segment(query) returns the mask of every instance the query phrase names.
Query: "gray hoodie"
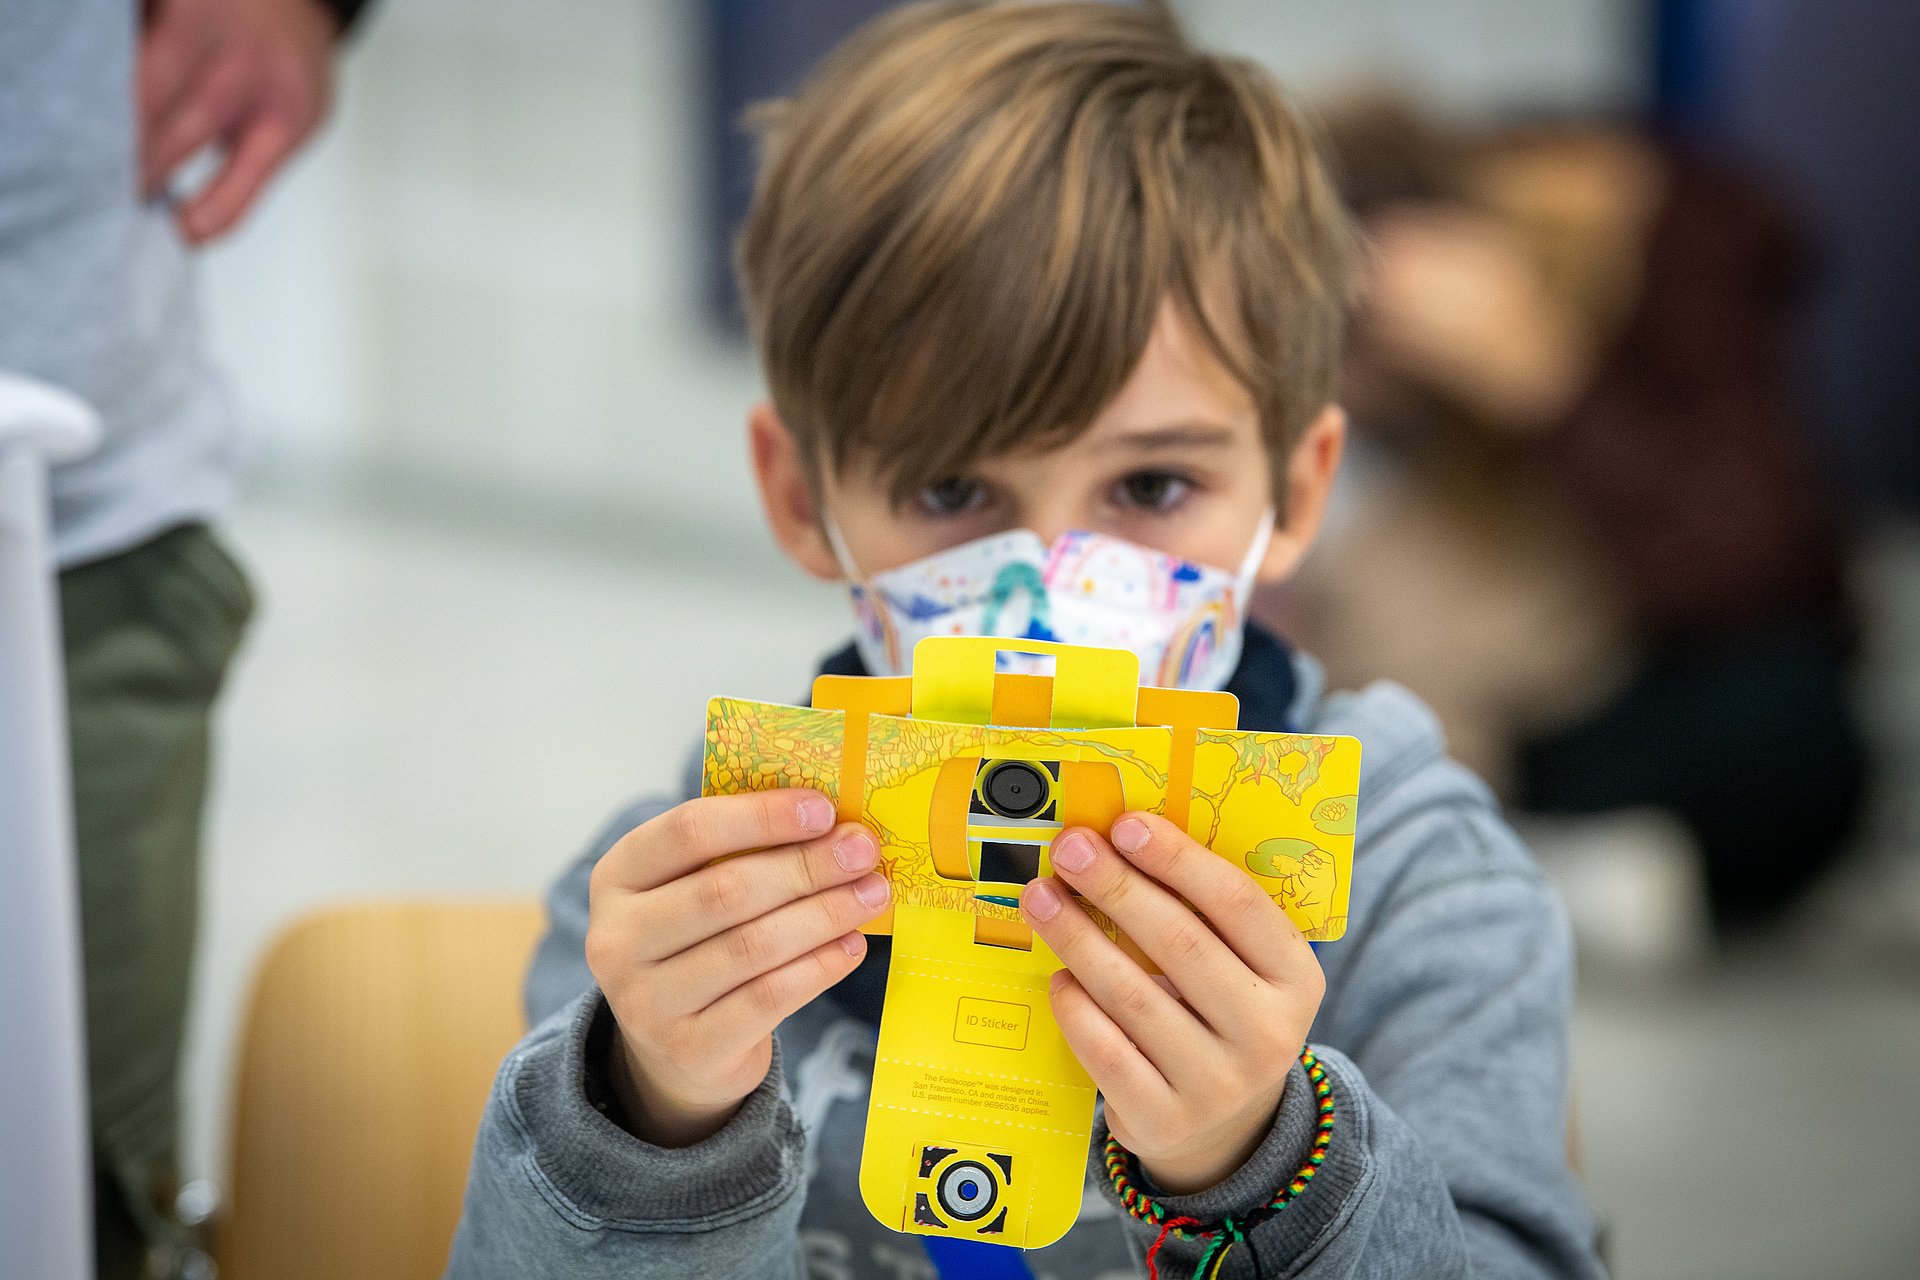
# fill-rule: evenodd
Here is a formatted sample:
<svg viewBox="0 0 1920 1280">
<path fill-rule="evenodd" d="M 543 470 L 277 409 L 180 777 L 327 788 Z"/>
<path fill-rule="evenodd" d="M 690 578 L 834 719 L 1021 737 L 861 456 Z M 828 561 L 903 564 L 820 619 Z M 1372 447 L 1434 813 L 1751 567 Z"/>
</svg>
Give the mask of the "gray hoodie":
<svg viewBox="0 0 1920 1280">
<path fill-rule="evenodd" d="M 1288 724 L 1305 732 L 1356 736 L 1364 747 L 1349 931 L 1318 950 L 1328 983 L 1309 1041 L 1328 1069 L 1337 1113 L 1330 1153 L 1306 1191 L 1229 1253 L 1223 1276 L 1600 1276 L 1594 1222 L 1566 1149 L 1572 954 L 1563 912 L 1481 782 L 1448 758 L 1433 715 L 1405 689 L 1382 683 L 1356 694 L 1323 696 L 1319 664 L 1294 654 Z M 933 1278 L 920 1238 L 884 1229 L 861 1204 L 856 1177 L 877 1031 L 828 994 L 781 1025 L 770 1075 L 723 1130 L 693 1147 L 663 1150 L 627 1134 L 592 1106 L 586 1092 L 588 1054 L 603 1053 L 614 1026 L 583 959 L 590 867 L 619 835 L 675 802 L 668 798 L 625 811 L 550 893 L 551 930 L 537 952 L 526 992 L 534 1028 L 503 1063 L 483 1120 L 448 1275 L 460 1280 L 504 1277 Z M 1122 1212 L 1095 1157 L 1107 1135 L 1097 1120 L 1082 1215 L 1062 1240 L 1026 1255 L 1037 1280 L 1096 1280 L 1145 1274 L 1144 1253 L 1157 1231 Z M 1237 1173 L 1204 1192 L 1161 1200 L 1169 1212 L 1212 1222 L 1265 1202 L 1305 1161 L 1317 1118 L 1311 1087 L 1296 1063 L 1268 1137 Z M 1160 1276 L 1188 1276 L 1201 1245 L 1171 1238 L 1158 1256 Z"/>
</svg>

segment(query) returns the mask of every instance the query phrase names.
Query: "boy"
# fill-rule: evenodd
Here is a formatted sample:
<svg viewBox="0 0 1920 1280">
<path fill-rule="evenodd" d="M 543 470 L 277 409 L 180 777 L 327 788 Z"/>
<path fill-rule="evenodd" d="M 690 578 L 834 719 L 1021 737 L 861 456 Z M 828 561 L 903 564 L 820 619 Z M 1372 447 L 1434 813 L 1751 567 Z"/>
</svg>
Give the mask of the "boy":
<svg viewBox="0 0 1920 1280">
<path fill-rule="evenodd" d="M 1022 893 L 1022 915 L 1062 958 L 1052 1009 L 1103 1096 L 1082 1217 L 1059 1243 L 1024 1256 L 1035 1276 L 1257 1275 L 1597 1275 L 1592 1223 L 1564 1150 L 1571 959 L 1560 913 L 1478 781 L 1446 760 L 1430 715 L 1399 689 L 1323 698 L 1315 663 L 1243 623 L 1252 581 L 1286 578 L 1310 546 L 1340 456 L 1344 422 L 1330 401 L 1354 258 L 1349 224 L 1276 88 L 1252 66 L 1195 54 L 1160 9 L 1084 4 L 922 5 L 856 34 L 776 115 L 739 265 L 772 396 L 749 419 L 753 461 L 771 531 L 801 569 L 854 586 L 857 639 L 827 669 L 897 675 L 924 631 L 1009 631 L 1003 601 L 972 598 L 953 584 L 1033 557 L 1045 589 L 1028 592 L 1023 633 L 1135 647 L 1146 679 L 1233 690 L 1244 727 L 1355 734 L 1365 750 L 1349 931 L 1318 954 L 1247 879 L 1150 814 L 1060 835 L 1052 855 L 1065 886 L 1110 912 L 1166 973 L 1156 981 L 1112 945 L 1059 884 L 1037 879 Z M 856 931 L 888 901 L 873 834 L 835 821 L 824 795 L 784 791 L 631 808 L 557 886 L 528 987 L 536 1028 L 505 1063 L 484 1120 L 450 1273 L 476 1276 L 933 1276 L 925 1241 L 881 1228 L 858 1201 L 856 1169 L 888 946 Z M 1170 649 L 1178 624 L 1211 602 L 1236 619 L 1212 648 Z M 1128 608 L 1125 586 L 1154 585 L 1156 607 Z M 1055 573 L 1064 551 L 1094 552 L 1078 573 Z"/>
</svg>

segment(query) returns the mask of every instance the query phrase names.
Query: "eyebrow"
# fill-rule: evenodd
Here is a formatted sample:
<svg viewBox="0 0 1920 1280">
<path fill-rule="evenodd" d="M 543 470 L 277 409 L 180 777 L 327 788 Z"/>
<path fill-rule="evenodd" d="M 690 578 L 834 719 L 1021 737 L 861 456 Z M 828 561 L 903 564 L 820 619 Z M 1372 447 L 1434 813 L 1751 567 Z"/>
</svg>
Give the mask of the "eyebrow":
<svg viewBox="0 0 1920 1280">
<path fill-rule="evenodd" d="M 1183 448 L 1225 448 L 1234 442 L 1236 433 L 1229 427 L 1200 423 L 1181 423 L 1158 428 L 1120 434 L 1100 446 L 1108 451 L 1124 449 L 1135 452 L 1157 452 Z"/>
</svg>

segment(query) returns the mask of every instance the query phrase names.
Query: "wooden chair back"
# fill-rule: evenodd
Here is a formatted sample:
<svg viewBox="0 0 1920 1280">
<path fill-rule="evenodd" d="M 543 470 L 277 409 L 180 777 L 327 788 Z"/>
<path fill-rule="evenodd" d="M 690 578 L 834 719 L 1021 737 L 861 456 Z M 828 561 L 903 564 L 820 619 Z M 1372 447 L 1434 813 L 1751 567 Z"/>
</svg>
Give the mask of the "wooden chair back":
<svg viewBox="0 0 1920 1280">
<path fill-rule="evenodd" d="M 218 1231 L 219 1270 L 223 1280 L 429 1280 L 442 1274 L 460 1210 L 474 1136 L 498 1064 L 523 1032 L 521 981 L 543 921 L 533 902 L 396 902 L 334 907 L 303 918 L 280 935 L 259 971 L 247 1018 L 234 1092 L 228 1216 Z"/>
</svg>

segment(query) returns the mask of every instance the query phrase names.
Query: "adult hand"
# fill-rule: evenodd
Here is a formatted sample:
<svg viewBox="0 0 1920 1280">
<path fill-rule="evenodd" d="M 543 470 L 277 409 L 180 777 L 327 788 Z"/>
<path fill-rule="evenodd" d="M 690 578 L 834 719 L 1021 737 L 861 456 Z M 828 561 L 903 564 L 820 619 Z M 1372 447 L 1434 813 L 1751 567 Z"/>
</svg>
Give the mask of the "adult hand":
<svg viewBox="0 0 1920 1280">
<path fill-rule="evenodd" d="M 325 115 L 331 96 L 333 52 L 341 31 L 331 11 L 318 0 L 146 0 L 138 57 L 137 92 L 141 188 L 148 198 L 161 193 L 180 165 L 211 143 L 224 152 L 214 177 L 177 211 L 183 236 L 196 245 L 218 237 L 237 224 L 284 161 L 308 139 Z"/>
<path fill-rule="evenodd" d="M 1111 842 L 1085 828 L 1071 828 L 1055 840 L 1051 859 L 1060 879 L 1109 916 L 1165 974 L 1157 981 L 1108 937 L 1060 885 L 1046 878 L 1030 882 L 1022 894 L 1022 914 L 1067 966 L 1052 978 L 1051 1005 L 1067 1041 L 1105 1098 L 1108 1127 L 1164 1191 L 1180 1195 L 1216 1185 L 1244 1163 L 1267 1133 L 1324 992 L 1324 974 L 1298 927 L 1244 874 L 1159 816 L 1131 812 L 1114 824 Z"/>
</svg>

